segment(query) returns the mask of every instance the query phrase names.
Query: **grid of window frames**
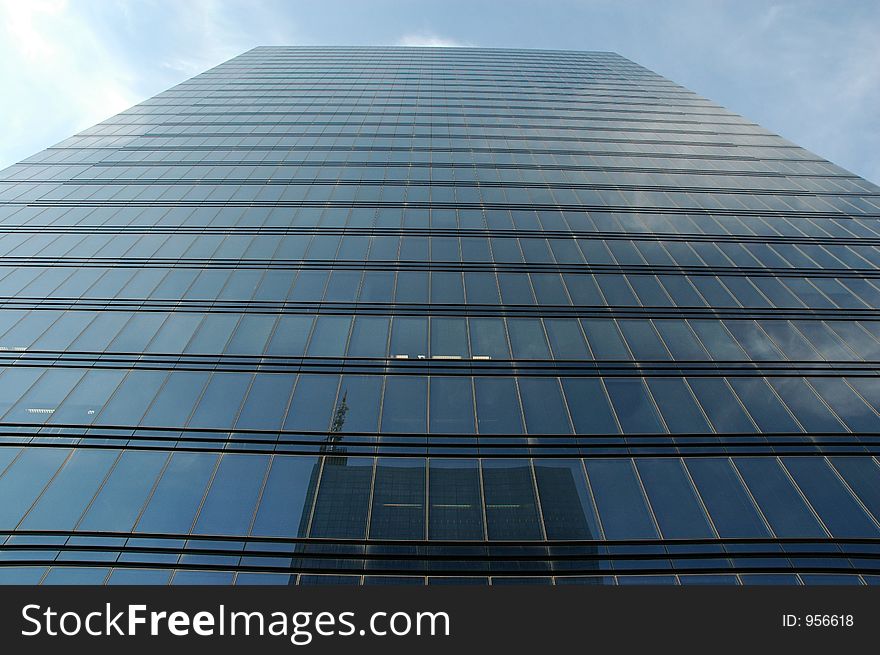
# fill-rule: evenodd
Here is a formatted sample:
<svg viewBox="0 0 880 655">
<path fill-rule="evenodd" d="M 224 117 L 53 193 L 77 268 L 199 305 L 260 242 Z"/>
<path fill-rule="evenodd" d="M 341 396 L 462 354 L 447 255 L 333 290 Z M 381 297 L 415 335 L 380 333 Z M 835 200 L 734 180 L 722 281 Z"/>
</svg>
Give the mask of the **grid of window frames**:
<svg viewBox="0 0 880 655">
<path fill-rule="evenodd" d="M 880 188 L 613 53 L 473 49 L 260 47 L 229 61 L 0 172 L 0 583 L 49 584 L 878 584 L 880 578 Z"/>
</svg>

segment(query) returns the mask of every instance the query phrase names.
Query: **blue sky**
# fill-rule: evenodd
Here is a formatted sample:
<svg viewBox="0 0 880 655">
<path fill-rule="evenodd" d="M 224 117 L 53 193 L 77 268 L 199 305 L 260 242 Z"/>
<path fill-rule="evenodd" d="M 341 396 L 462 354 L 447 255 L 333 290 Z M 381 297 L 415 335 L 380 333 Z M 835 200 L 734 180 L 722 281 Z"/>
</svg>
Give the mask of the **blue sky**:
<svg viewBox="0 0 880 655">
<path fill-rule="evenodd" d="M 540 48 L 616 51 L 874 182 L 880 182 L 880 8 L 878 0 L 793 1 L 707 0 L 421 0 L 0 0 L 0 119 L 4 128 L 0 146 L 0 169 L 255 45 L 388 44 Z"/>
</svg>

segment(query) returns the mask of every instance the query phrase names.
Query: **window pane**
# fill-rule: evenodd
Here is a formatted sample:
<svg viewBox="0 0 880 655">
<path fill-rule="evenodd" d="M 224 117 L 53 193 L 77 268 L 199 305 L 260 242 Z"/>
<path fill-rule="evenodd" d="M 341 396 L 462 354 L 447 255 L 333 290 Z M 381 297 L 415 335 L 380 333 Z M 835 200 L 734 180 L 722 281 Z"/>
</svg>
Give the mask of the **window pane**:
<svg viewBox="0 0 880 655">
<path fill-rule="evenodd" d="M 233 425 L 243 398 L 253 377 L 251 374 L 239 373 L 214 373 L 209 382 L 189 423 L 190 427 L 217 428 L 231 429 Z"/>
<path fill-rule="evenodd" d="M 643 381 L 639 379 L 620 379 L 606 378 L 604 382 L 622 429 L 624 433 L 661 433 L 665 431 L 656 409 L 648 395 Z"/>
<path fill-rule="evenodd" d="M 315 457 L 302 457 L 277 456 L 273 459 L 251 533 L 260 536 L 277 536 L 300 537 L 306 536 L 319 473 L 319 459 Z"/>
<path fill-rule="evenodd" d="M 880 469 L 874 459 L 865 457 L 841 457 L 829 458 L 834 467 L 841 475 L 849 486 L 876 519 L 880 518 Z"/>
<path fill-rule="evenodd" d="M 83 449 L 74 452 L 41 496 L 39 500 L 21 524 L 22 529 L 43 530 L 65 530 L 73 528 L 92 499 L 118 456 L 118 451 Z"/>
<path fill-rule="evenodd" d="M 619 431 L 605 392 L 600 380 L 596 378 L 564 378 L 562 382 L 565 396 L 574 426 L 575 432 L 579 434 L 615 434 Z"/>
<path fill-rule="evenodd" d="M 168 452 L 124 451 L 109 477 L 78 526 L 80 530 L 130 531 L 146 501 L 160 472 L 168 459 Z"/>
<path fill-rule="evenodd" d="M 353 357 L 385 357 L 387 352 L 390 318 L 380 317 L 356 316 L 354 322 L 347 355 Z"/>
<path fill-rule="evenodd" d="M 554 378 L 522 378 L 519 382 L 520 391 L 527 430 L 530 434 L 570 434 L 571 430 L 566 407 L 561 395 L 558 381 Z"/>
<path fill-rule="evenodd" d="M 352 320 L 350 316 L 318 316 L 316 322 L 308 348 L 307 355 L 311 357 L 340 357 L 345 354 L 348 336 Z"/>
<path fill-rule="evenodd" d="M 486 511 L 488 534 L 489 540 L 542 540 L 542 532 L 537 509 L 531 470 L 527 460 L 493 460 L 483 460 L 483 479 L 486 502 Z"/>
<path fill-rule="evenodd" d="M 544 324 L 548 334 L 554 359 L 589 359 L 590 357 L 580 325 L 576 319 L 545 319 Z"/>
<path fill-rule="evenodd" d="M 175 533 L 185 534 L 189 532 L 218 459 L 217 454 L 177 452 L 171 455 L 171 459 L 156 488 L 136 528 L 138 532 Z"/>
<path fill-rule="evenodd" d="M 777 537 L 827 537 L 825 531 L 820 525 L 775 458 L 736 458 L 734 462 L 765 517 L 766 517 Z"/>
<path fill-rule="evenodd" d="M 797 424 L 791 414 L 764 380 L 757 378 L 734 377 L 728 380 L 735 391 L 762 432 L 803 432 Z"/>
<path fill-rule="evenodd" d="M 467 332 L 467 326 L 465 318 L 447 318 L 433 317 L 430 322 L 431 344 L 431 357 L 437 357 L 468 358 Z"/>
<path fill-rule="evenodd" d="M 470 318 L 469 323 L 473 357 L 489 357 L 495 359 L 510 359 L 510 354 L 503 319 L 493 318 Z"/>
<path fill-rule="evenodd" d="M 275 430 L 280 429 L 286 410 L 296 376 L 290 375 L 268 374 L 256 374 L 240 413 L 235 428 L 244 429 Z"/>
<path fill-rule="evenodd" d="M 300 375 L 290 404 L 290 408 L 284 424 L 284 430 L 324 431 L 329 428 L 336 398 L 336 393 L 339 382 L 339 376 L 329 375 Z"/>
<path fill-rule="evenodd" d="M 695 400 L 693 395 L 683 379 L 675 378 L 652 378 L 645 380 L 671 433 L 710 433 L 712 430 Z"/>
<path fill-rule="evenodd" d="M 381 430 L 389 432 L 412 432 L 417 434 L 426 432 L 427 396 L 427 378 L 421 377 L 395 376 L 389 376 L 386 381 L 385 392 L 383 402 Z"/>
<path fill-rule="evenodd" d="M 187 371 L 172 371 L 143 420 L 141 424 L 148 426 L 177 427 L 185 425 L 208 378 L 208 373 Z"/>
<path fill-rule="evenodd" d="M 710 527 L 706 516 L 697 498 L 690 481 L 679 459 L 640 458 L 636 460 L 637 468 L 663 537 L 669 539 L 682 539 L 713 538 L 714 534 Z"/>
<path fill-rule="evenodd" d="M 430 432 L 435 433 L 465 433 L 469 434 L 475 432 L 474 419 L 474 405 L 471 379 L 464 377 L 430 377 Z"/>
<path fill-rule="evenodd" d="M 0 479 L 0 498 L 4 498 L 0 505 L 0 529 L 9 530 L 14 529 L 34 501 L 71 452 L 67 449 L 49 448 L 26 448 L 21 454 L 7 469 Z"/>
<path fill-rule="evenodd" d="M 101 425 L 135 425 L 139 423 L 141 418 L 168 375 L 165 371 L 144 371 L 134 370 L 128 374 L 105 407 L 95 419 L 95 423 Z"/>
<path fill-rule="evenodd" d="M 363 539 L 365 535 L 370 496 L 373 466 L 373 460 L 368 458 L 344 458 L 330 457 L 325 459 L 311 527 L 310 536 Z"/>
<path fill-rule="evenodd" d="M 824 458 L 802 457 L 788 457 L 783 460 L 785 466 L 833 536 L 841 538 L 876 538 L 880 532 L 867 513 L 857 503 L 851 492 L 846 488 Z"/>
<path fill-rule="evenodd" d="M 474 378 L 478 425 L 479 432 L 485 434 L 521 434 L 523 430 L 521 415 L 515 384 L 513 378 Z"/>
<path fill-rule="evenodd" d="M 444 540 L 483 540 L 483 513 L 479 466 L 477 460 L 457 459 L 431 459 L 430 464 L 429 482 L 430 486 L 429 539 Z"/>
<path fill-rule="evenodd" d="M 385 458 L 378 460 L 376 467 L 369 537 L 375 539 L 425 539 L 425 460 L 421 458 Z"/>
<path fill-rule="evenodd" d="M 632 460 L 626 459 L 587 459 L 585 464 L 604 530 L 606 539 L 654 539 L 658 537 L 633 467 Z"/>
<path fill-rule="evenodd" d="M 254 512 L 269 461 L 268 456 L 258 455 L 225 454 L 222 458 L 194 528 L 194 533 L 226 535 L 243 535 L 248 533 L 254 517 Z"/>
<path fill-rule="evenodd" d="M 534 467 L 544 523 L 548 539 L 562 539 L 591 540 L 600 538 L 598 523 L 587 487 L 581 460 L 559 459 L 537 459 Z"/>
<path fill-rule="evenodd" d="M 537 319 L 508 319 L 507 323 L 514 359 L 550 359 L 550 354 L 541 322 Z"/>
<path fill-rule="evenodd" d="M 757 431 L 744 410 L 723 379 L 713 378 L 689 378 L 687 381 L 717 432 L 743 432 L 748 433 Z"/>
<path fill-rule="evenodd" d="M 720 537 L 725 538 L 754 537 L 767 537 L 769 533 L 755 506 L 728 459 L 705 458 L 691 458 L 686 460 L 686 465 L 707 508 Z"/>
</svg>

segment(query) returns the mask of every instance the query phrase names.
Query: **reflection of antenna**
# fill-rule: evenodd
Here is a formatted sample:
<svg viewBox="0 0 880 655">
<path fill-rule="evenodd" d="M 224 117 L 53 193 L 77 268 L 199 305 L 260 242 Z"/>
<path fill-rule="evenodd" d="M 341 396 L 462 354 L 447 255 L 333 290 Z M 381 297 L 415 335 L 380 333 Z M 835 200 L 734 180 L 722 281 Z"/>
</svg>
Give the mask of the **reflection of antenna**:
<svg viewBox="0 0 880 655">
<path fill-rule="evenodd" d="M 339 433 L 341 433 L 345 423 L 347 413 L 349 408 L 347 404 L 347 389 L 343 395 L 334 413 L 326 444 L 321 447 L 321 452 L 340 452 L 344 453 L 344 449 L 337 445 L 340 439 Z M 330 462 L 341 464 L 345 464 L 345 458 L 340 457 L 336 458 L 331 458 Z"/>
<path fill-rule="evenodd" d="M 337 433 L 341 431 L 344 425 L 348 411 L 347 398 L 347 389 L 343 394 L 342 398 L 336 409 L 330 431 L 332 433 Z"/>
</svg>

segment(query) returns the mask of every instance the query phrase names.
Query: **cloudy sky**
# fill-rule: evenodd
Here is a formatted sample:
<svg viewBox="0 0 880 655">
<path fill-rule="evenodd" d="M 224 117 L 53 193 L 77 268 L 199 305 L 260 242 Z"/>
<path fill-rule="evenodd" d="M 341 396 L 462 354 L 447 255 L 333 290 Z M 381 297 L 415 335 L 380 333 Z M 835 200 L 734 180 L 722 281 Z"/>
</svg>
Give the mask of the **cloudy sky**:
<svg viewBox="0 0 880 655">
<path fill-rule="evenodd" d="M 0 142 L 0 169 L 255 45 L 387 44 L 541 48 L 616 51 L 874 182 L 880 182 L 880 8 L 878 0 L 793 1 L 707 0 L 214 0 L 0 0 L 0 119 L 4 128 Z"/>
</svg>

